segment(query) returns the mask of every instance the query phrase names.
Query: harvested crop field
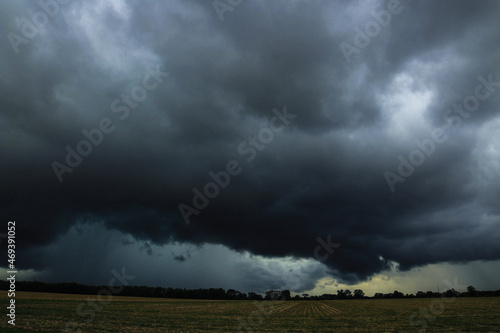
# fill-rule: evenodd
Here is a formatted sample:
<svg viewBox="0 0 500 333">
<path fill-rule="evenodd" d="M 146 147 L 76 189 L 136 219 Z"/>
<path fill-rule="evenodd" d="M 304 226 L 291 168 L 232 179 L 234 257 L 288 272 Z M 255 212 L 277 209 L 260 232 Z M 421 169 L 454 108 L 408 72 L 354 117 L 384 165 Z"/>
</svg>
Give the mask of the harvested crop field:
<svg viewBox="0 0 500 333">
<path fill-rule="evenodd" d="M 96 296 L 20 292 L 16 294 L 16 326 L 7 325 L 6 317 L 0 324 L 1 331 L 22 332 L 62 332 L 66 330 L 76 332 L 140 332 L 316 332 L 416 332 L 420 329 L 426 328 L 428 332 L 500 332 L 500 298 L 496 297 L 488 298 L 422 299 L 366 300 L 305 301 L 219 301 L 142 298 L 113 296 L 107 303 L 105 298 L 98 299 Z M 6 299 L 4 290 L 1 296 Z"/>
</svg>

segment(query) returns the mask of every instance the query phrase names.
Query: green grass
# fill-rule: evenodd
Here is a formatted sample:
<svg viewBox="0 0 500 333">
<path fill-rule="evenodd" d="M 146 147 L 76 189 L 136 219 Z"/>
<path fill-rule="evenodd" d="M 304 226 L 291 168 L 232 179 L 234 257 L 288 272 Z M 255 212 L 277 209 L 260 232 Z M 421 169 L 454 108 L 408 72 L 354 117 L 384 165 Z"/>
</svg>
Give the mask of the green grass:
<svg viewBox="0 0 500 333">
<path fill-rule="evenodd" d="M 0 332 L 63 332 L 68 322 L 73 322 L 83 332 L 235 332 L 240 327 L 242 332 L 417 332 L 425 327 L 427 332 L 500 332 L 500 298 L 458 298 L 446 303 L 439 299 L 354 300 L 320 301 L 292 301 L 275 303 L 263 301 L 212 301 L 140 298 L 113 296 L 109 304 L 98 301 L 95 296 L 17 292 L 16 297 L 16 327 L 7 324 L 8 317 L 4 314 L 0 326 Z M 76 311 L 90 299 L 101 310 L 86 306 Z M 0 292 L 2 299 L 7 300 L 6 292 Z"/>
</svg>

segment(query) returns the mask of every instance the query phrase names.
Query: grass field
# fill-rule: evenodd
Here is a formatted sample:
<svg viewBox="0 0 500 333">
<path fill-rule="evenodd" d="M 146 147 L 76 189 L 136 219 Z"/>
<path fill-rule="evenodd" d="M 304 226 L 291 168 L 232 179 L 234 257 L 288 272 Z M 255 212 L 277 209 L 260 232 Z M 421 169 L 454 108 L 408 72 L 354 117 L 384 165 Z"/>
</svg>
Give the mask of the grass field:
<svg viewBox="0 0 500 333">
<path fill-rule="evenodd" d="M 240 330 L 244 332 L 416 332 L 423 328 L 428 332 L 500 332 L 500 298 L 460 298 L 444 300 L 438 299 L 357 300 L 272 302 L 266 301 L 216 301 L 140 298 L 113 296 L 110 302 L 106 302 L 106 295 L 99 299 L 95 296 L 16 292 L 16 327 L 7 324 L 8 318 L 5 314 L 7 303 L 6 291 L 1 291 L 4 313 L 0 326 L 0 332 L 63 332 L 71 322 L 82 332 L 234 332 Z"/>
</svg>

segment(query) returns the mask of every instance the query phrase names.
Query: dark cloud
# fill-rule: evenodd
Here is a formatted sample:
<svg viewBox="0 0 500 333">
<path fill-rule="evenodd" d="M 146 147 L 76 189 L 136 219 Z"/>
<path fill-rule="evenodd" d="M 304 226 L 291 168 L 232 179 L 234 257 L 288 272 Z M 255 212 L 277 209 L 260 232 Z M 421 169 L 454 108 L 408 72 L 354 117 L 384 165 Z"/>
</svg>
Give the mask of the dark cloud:
<svg viewBox="0 0 500 333">
<path fill-rule="evenodd" d="M 397 183 L 392 193 L 383 172 L 398 174 L 399 156 L 409 159 L 420 143 L 431 138 L 433 129 L 447 127 L 446 111 L 475 93 L 481 78 L 500 82 L 498 16 L 500 8 L 498 1 L 401 1 L 402 10 L 348 63 L 339 45 L 344 42 L 354 45 L 355 30 L 374 20 L 370 11 L 388 8 L 385 0 L 359 3 L 316 1 L 245 1 L 220 20 L 210 1 L 146 2 L 70 2 L 15 53 L 7 35 L 10 31 L 22 36 L 22 16 L 30 20 L 40 8 L 35 2 L 2 1 L 2 19 L 0 133 L 2 189 L 0 196 L 2 221 L 16 220 L 23 268 L 46 269 L 47 262 L 35 258 L 37 248 L 49 246 L 79 223 L 94 222 L 133 236 L 151 256 L 152 246 L 172 243 L 221 244 L 240 253 L 247 252 L 264 257 L 313 258 L 318 236 L 343 244 L 324 263 L 335 277 L 350 282 L 362 281 L 396 263 L 404 270 L 433 263 L 500 259 L 500 153 L 498 149 L 500 86 L 492 84 L 489 96 L 467 117 L 452 113 L 462 121 L 456 129 L 448 128 L 446 142 L 434 143 L 435 151 L 402 182 Z M 237 160 L 242 171 L 186 225 L 177 205 L 182 203 L 192 206 L 193 188 L 201 189 L 212 180 L 208 173 L 223 171 L 230 160 Z M 96 129 L 103 118 L 110 118 L 114 128 L 60 183 L 51 165 L 55 161 L 65 164 L 67 145 L 73 149 L 86 138 L 82 131 Z M 250 154 L 239 154 L 239 146 L 271 126 L 275 108 L 282 112 L 284 108 L 295 117 L 248 161 Z M 112 104 L 142 84 L 146 75 L 154 71 L 169 72 L 122 120 L 125 111 L 114 112 Z M 284 285 L 270 269 L 258 270 L 242 267 L 258 285 Z M 299 289 L 307 291 L 325 270 L 309 274 Z M 174 261 L 187 261 L 190 253 L 173 254 Z M 133 244 L 123 238 L 116 243 Z"/>
<path fill-rule="evenodd" d="M 139 249 L 146 252 L 149 256 L 153 255 L 153 251 L 150 243 L 148 242 L 144 242 L 142 246 Z"/>
<path fill-rule="evenodd" d="M 179 262 L 184 262 L 192 258 L 191 255 L 190 251 L 188 250 L 183 253 L 179 254 L 175 254 L 174 252 L 171 252 L 173 259 Z"/>
</svg>

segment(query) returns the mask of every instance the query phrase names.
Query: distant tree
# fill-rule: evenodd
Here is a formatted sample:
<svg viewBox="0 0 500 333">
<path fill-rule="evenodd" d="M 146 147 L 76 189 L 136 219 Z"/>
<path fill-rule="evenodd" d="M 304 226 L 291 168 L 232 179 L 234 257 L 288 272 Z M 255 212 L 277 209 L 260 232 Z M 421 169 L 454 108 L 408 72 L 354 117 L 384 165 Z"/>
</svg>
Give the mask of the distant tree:
<svg viewBox="0 0 500 333">
<path fill-rule="evenodd" d="M 449 297 L 450 298 L 459 296 L 461 294 L 458 291 L 453 288 L 448 290 L 444 293 L 445 298 L 446 297 Z"/>
<path fill-rule="evenodd" d="M 281 293 L 281 299 L 284 300 L 290 300 L 291 298 L 291 294 L 289 290 L 283 290 Z"/>
<path fill-rule="evenodd" d="M 245 295 L 238 291 L 233 289 L 228 289 L 226 293 L 228 299 L 234 300 L 243 299 L 243 295 Z"/>
<path fill-rule="evenodd" d="M 478 293 L 477 292 L 476 288 L 472 286 L 468 286 L 467 289 L 467 295 L 470 296 L 477 296 Z"/>
<path fill-rule="evenodd" d="M 365 294 L 364 293 L 361 289 L 356 289 L 353 294 L 353 298 L 357 299 L 361 299 L 364 298 Z"/>
<path fill-rule="evenodd" d="M 283 295 L 283 291 L 277 290 L 268 290 L 270 291 L 266 291 L 265 299 L 268 300 L 278 300 L 282 299 Z M 289 294 L 289 291 L 288 292 Z"/>
<path fill-rule="evenodd" d="M 228 289 L 226 293 L 229 294 L 233 294 L 237 291 L 234 289 Z"/>
<path fill-rule="evenodd" d="M 323 299 L 328 300 L 332 300 L 337 298 L 337 296 L 333 294 L 324 294 L 320 297 Z"/>
<path fill-rule="evenodd" d="M 342 290 L 337 290 L 337 298 L 343 299 L 347 299 L 352 298 L 352 293 L 349 289 L 345 290 L 341 289 Z"/>
<path fill-rule="evenodd" d="M 249 292 L 248 295 L 248 299 L 251 300 L 261 300 L 264 298 L 261 295 L 257 294 L 254 292 Z"/>
</svg>

